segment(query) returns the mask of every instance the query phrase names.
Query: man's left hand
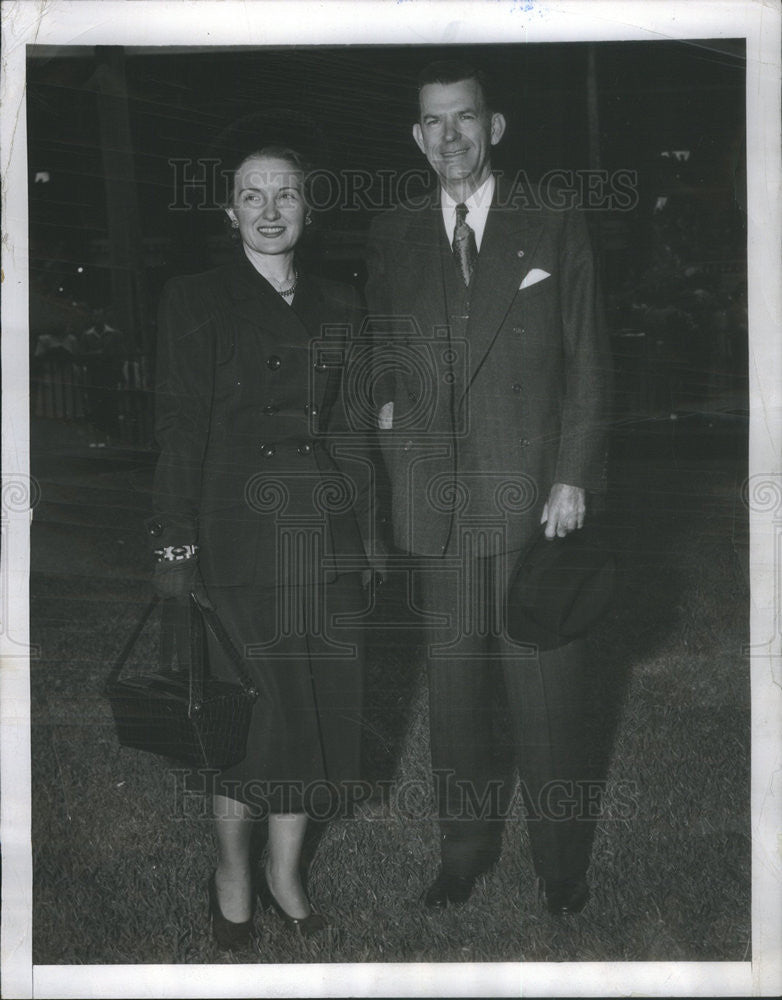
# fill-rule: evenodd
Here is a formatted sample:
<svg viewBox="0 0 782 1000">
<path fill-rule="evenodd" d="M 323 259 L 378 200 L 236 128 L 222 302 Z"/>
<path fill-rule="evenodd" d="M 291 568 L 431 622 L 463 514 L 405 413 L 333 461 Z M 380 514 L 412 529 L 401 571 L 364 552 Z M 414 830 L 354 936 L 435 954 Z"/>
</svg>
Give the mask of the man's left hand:
<svg viewBox="0 0 782 1000">
<path fill-rule="evenodd" d="M 551 489 L 548 500 L 544 506 L 540 523 L 546 523 L 545 538 L 564 537 L 574 530 L 579 529 L 583 526 L 585 511 L 585 492 L 582 488 L 556 482 Z"/>
</svg>

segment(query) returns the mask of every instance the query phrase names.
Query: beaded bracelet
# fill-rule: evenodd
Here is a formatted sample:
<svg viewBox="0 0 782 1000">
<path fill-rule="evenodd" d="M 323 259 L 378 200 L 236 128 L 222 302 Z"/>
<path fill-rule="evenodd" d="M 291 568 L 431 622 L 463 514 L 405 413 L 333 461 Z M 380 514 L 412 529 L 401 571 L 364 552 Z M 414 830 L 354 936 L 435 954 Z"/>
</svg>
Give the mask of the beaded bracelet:
<svg viewBox="0 0 782 1000">
<path fill-rule="evenodd" d="M 198 545 L 181 545 L 177 546 L 167 546 L 153 551 L 157 562 L 169 561 L 170 562 L 177 562 L 187 560 L 196 557 L 199 549 Z"/>
</svg>

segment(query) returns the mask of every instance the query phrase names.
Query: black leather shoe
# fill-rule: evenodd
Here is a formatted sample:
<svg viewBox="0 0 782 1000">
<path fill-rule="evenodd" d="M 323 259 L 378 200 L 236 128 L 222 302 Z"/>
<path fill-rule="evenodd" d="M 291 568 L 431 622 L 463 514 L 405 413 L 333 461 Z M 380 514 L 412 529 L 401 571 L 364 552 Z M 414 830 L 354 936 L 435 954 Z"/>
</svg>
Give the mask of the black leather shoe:
<svg viewBox="0 0 782 1000">
<path fill-rule="evenodd" d="M 272 909 L 278 913 L 288 927 L 294 930 L 298 930 L 303 936 L 310 936 L 323 930 L 328 926 L 328 921 L 319 913 L 312 911 L 308 916 L 301 918 L 296 918 L 287 913 L 279 903 L 269 887 L 266 877 L 258 884 L 258 894 L 263 906 Z"/>
<path fill-rule="evenodd" d="M 213 872 L 208 883 L 209 912 L 213 936 L 218 947 L 224 951 L 240 950 L 249 946 L 252 938 L 253 920 L 251 915 L 249 920 L 242 922 L 229 921 L 223 914 L 220 907 L 216 888 L 215 873 Z"/>
<path fill-rule="evenodd" d="M 549 913 L 555 916 L 565 916 L 579 913 L 584 907 L 589 898 L 590 890 L 584 878 L 575 878 L 559 881 L 547 880 L 543 882 L 543 889 L 546 899 L 546 905 Z"/>
<path fill-rule="evenodd" d="M 468 900 L 472 892 L 475 882 L 475 877 L 457 874 L 445 868 L 441 867 L 435 880 L 421 897 L 425 907 L 432 909 L 444 909 L 448 904 L 461 905 Z"/>
</svg>

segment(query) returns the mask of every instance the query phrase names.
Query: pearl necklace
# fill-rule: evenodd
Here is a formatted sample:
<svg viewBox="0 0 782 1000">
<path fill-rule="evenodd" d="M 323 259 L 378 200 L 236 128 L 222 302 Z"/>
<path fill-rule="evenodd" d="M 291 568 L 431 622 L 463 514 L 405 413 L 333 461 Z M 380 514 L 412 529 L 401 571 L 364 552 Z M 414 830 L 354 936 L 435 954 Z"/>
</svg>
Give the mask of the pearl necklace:
<svg viewBox="0 0 782 1000">
<path fill-rule="evenodd" d="M 298 272 L 294 270 L 294 278 L 292 284 L 284 290 L 279 288 L 277 289 L 279 294 L 287 300 L 291 298 L 295 292 L 298 280 Z"/>
</svg>

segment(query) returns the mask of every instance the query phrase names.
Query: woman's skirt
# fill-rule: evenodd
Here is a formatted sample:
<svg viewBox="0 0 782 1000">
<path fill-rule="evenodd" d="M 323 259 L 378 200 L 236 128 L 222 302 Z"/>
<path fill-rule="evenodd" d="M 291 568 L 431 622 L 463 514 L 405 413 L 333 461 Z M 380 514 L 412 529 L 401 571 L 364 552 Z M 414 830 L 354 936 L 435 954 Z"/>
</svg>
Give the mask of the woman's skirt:
<svg viewBox="0 0 782 1000">
<path fill-rule="evenodd" d="M 333 819 L 350 794 L 351 784 L 360 781 L 360 757 L 364 655 L 363 629 L 359 620 L 368 608 L 369 598 L 361 586 L 360 573 L 345 573 L 329 584 L 260 588 L 210 586 L 207 591 L 223 625 L 239 651 L 260 692 L 251 719 L 245 760 L 212 776 L 210 791 L 246 803 L 260 816 L 273 812 L 305 812 L 318 819 Z M 209 645 L 210 669 L 219 676 L 235 677 L 223 653 L 212 640 Z"/>
</svg>

